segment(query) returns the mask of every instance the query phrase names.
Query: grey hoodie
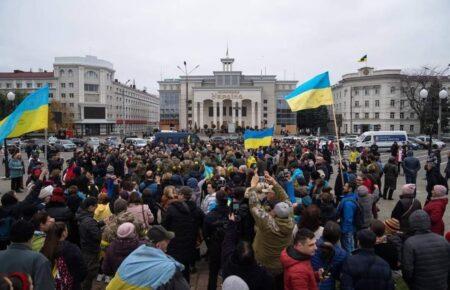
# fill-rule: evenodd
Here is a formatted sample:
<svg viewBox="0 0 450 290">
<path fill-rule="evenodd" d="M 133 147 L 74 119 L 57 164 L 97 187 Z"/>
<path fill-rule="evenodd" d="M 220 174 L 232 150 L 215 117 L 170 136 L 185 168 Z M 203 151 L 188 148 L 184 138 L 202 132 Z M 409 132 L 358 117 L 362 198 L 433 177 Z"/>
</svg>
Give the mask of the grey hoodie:
<svg viewBox="0 0 450 290">
<path fill-rule="evenodd" d="M 408 238 L 404 243 L 402 259 L 402 271 L 403 277 L 411 290 L 447 290 L 447 284 L 448 274 L 450 270 L 450 244 L 441 236 L 430 231 L 431 223 L 428 214 L 422 210 L 415 210 L 409 218 L 410 229 L 414 232 L 414 235 Z"/>
<path fill-rule="evenodd" d="M 372 222 L 373 220 L 373 215 L 372 208 L 374 201 L 374 195 L 370 194 L 367 187 L 362 185 L 363 186 L 359 186 L 356 190 L 358 197 L 357 199 L 362 209 L 364 218 L 363 228 L 368 228 Z"/>
</svg>

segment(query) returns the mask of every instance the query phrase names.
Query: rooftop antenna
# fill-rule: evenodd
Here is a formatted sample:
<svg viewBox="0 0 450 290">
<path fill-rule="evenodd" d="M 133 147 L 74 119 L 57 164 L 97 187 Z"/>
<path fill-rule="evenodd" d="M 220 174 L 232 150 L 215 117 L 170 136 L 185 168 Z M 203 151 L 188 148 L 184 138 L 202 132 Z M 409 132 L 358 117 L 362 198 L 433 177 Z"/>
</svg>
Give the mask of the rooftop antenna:
<svg viewBox="0 0 450 290">
<path fill-rule="evenodd" d="M 226 55 L 227 59 L 229 56 L 229 52 L 228 43 L 227 41 L 227 46 Z"/>
</svg>

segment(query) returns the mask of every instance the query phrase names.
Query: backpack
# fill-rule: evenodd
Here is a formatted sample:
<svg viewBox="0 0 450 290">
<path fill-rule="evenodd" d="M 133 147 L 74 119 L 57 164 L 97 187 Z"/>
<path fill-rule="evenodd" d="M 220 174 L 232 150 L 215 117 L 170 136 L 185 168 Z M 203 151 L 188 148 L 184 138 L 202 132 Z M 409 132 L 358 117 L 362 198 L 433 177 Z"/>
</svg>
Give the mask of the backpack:
<svg viewBox="0 0 450 290">
<path fill-rule="evenodd" d="M 363 210 L 361 206 L 356 200 L 352 199 L 348 199 L 343 202 L 351 202 L 355 204 L 356 206 L 355 212 L 353 216 L 353 224 L 357 230 L 361 229 L 363 227 L 364 223 L 364 217 Z M 341 206 L 339 211 L 337 215 L 339 217 L 341 217 L 343 213 L 343 206 Z"/>
<path fill-rule="evenodd" d="M 55 283 L 55 289 L 60 290 L 68 290 L 73 288 L 73 284 L 74 284 L 73 278 L 69 271 L 66 263 L 63 258 L 64 257 L 59 256 L 61 257 L 56 258 L 53 272 Z"/>
</svg>

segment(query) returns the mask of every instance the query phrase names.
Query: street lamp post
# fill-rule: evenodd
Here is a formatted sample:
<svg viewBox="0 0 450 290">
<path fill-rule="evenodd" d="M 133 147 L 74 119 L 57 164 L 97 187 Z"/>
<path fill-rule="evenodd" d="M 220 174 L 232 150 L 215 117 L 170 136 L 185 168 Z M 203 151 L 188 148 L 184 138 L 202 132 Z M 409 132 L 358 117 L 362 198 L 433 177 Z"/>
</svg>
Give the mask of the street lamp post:
<svg viewBox="0 0 450 290">
<path fill-rule="evenodd" d="M 125 136 L 125 88 L 122 88 L 122 132 L 121 136 L 122 142 Z M 126 87 L 131 80 L 132 79 L 130 79 L 125 82 L 124 87 Z"/>
<path fill-rule="evenodd" d="M 184 69 L 179 66 L 176 67 L 185 74 L 186 80 L 186 128 L 187 130 L 189 121 L 188 112 L 189 104 L 188 95 L 188 78 L 191 73 L 199 67 L 199 65 L 196 65 L 192 70 L 188 71 L 187 67 L 187 63 L 185 60 L 183 63 Z M 190 128 L 192 127 L 190 126 L 189 126 Z"/>
<path fill-rule="evenodd" d="M 7 143 L 7 138 L 5 138 L 4 141 L 4 150 L 5 168 L 5 177 L 8 178 L 9 178 L 10 174 L 9 169 L 8 150 Z M 15 94 L 12 92 L 8 92 L 7 94 L 7 98 L 10 102 L 15 102 L 14 101 L 15 99 Z M 13 103 L 13 107 L 14 105 L 14 103 Z"/>
<path fill-rule="evenodd" d="M 438 140 L 441 136 L 441 132 L 442 104 L 442 100 L 446 100 L 448 96 L 448 92 L 444 89 L 443 89 L 439 92 L 438 121 L 437 119 L 438 131 Z M 431 152 L 432 148 L 432 133 L 434 125 L 435 124 L 430 124 L 429 141 L 429 153 Z M 424 88 L 419 92 L 421 98 L 425 100 L 427 100 L 428 96 L 428 90 Z M 431 112 L 430 116 L 432 114 L 433 106 L 433 99 L 428 99 L 431 104 L 429 106 Z"/>
</svg>

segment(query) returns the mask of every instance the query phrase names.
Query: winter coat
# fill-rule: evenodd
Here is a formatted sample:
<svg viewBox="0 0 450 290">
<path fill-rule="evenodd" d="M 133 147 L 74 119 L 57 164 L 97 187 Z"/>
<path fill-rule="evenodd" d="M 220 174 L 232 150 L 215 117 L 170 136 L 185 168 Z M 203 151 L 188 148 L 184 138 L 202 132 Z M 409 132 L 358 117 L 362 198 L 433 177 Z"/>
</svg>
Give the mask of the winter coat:
<svg viewBox="0 0 450 290">
<path fill-rule="evenodd" d="M 405 233 L 408 233 L 409 229 L 409 216 L 415 211 L 422 208 L 420 201 L 417 199 L 415 199 L 413 194 L 400 194 L 400 199 L 395 206 L 391 214 L 391 218 L 394 218 L 398 220 L 400 224 L 400 230 Z"/>
<path fill-rule="evenodd" d="M 407 157 L 403 160 L 403 168 L 405 176 L 407 176 L 416 177 L 418 172 L 420 169 L 421 168 L 419 159 L 415 157 L 413 157 L 412 151 L 407 153 Z"/>
<path fill-rule="evenodd" d="M 435 233 L 443 236 L 444 234 L 445 226 L 443 221 L 443 217 L 445 212 L 448 201 L 447 195 L 443 197 L 437 198 L 432 198 L 425 206 L 423 210 L 430 216 L 431 224 L 431 231 Z"/>
<path fill-rule="evenodd" d="M 167 210 L 166 217 L 162 224 L 168 231 L 173 231 L 176 237 L 172 239 L 168 246 L 167 253 L 183 264 L 194 261 L 196 247 L 197 235 L 203 222 L 203 212 L 191 201 L 178 201 L 170 204 Z"/>
<path fill-rule="evenodd" d="M 372 207 L 374 203 L 374 198 L 372 194 L 359 192 L 358 195 L 357 200 L 360 205 L 362 209 L 362 213 L 364 218 L 364 222 L 362 226 L 362 228 L 368 228 L 372 222 L 373 220 L 373 214 Z"/>
<path fill-rule="evenodd" d="M 311 257 L 303 255 L 290 246 L 282 251 L 280 258 L 281 264 L 283 265 L 284 273 L 284 290 L 295 290 L 299 289 L 306 290 L 318 290 L 317 282 L 317 278 L 313 270 L 311 263 Z"/>
<path fill-rule="evenodd" d="M 391 189 L 396 189 L 398 173 L 398 166 L 394 164 L 389 162 L 387 163 L 386 163 L 383 170 L 384 174 L 384 181 L 385 187 L 389 187 Z"/>
<path fill-rule="evenodd" d="M 87 275 L 87 267 L 84 261 L 80 251 L 79 247 L 74 244 L 67 241 L 61 241 L 59 251 L 56 253 L 56 257 L 62 257 L 67 267 L 69 273 L 73 279 L 73 288 L 70 290 L 76 290 L 81 289 L 81 284 Z"/>
<path fill-rule="evenodd" d="M 56 202 L 54 201 L 50 201 L 46 206 L 46 207 L 45 211 L 53 218 L 54 218 L 56 222 L 63 222 L 67 224 L 73 219 L 73 215 L 72 212 L 65 203 Z"/>
<path fill-rule="evenodd" d="M 333 203 L 325 203 L 321 202 L 319 207 L 321 211 L 321 224 L 323 225 L 328 221 L 336 221 L 337 217 L 336 216 L 337 212 L 336 208 Z"/>
<path fill-rule="evenodd" d="M 80 208 L 76 214 L 76 218 L 78 222 L 80 239 L 80 244 L 82 252 L 86 252 L 92 254 L 97 254 L 100 252 L 101 232 L 100 227 L 97 221 L 93 217 L 93 213 L 86 210 Z"/>
<path fill-rule="evenodd" d="M 214 209 L 212 210 L 205 216 L 203 224 L 203 236 L 208 247 L 208 251 L 210 255 L 210 259 L 216 259 L 220 260 L 221 252 L 221 244 L 223 240 L 225 233 L 225 227 L 228 220 L 229 208 L 225 205 L 219 205 Z"/>
<path fill-rule="evenodd" d="M 327 269 L 331 274 L 330 278 L 324 280 L 319 283 L 319 290 L 332 290 L 336 289 L 335 281 L 339 279 L 343 263 L 344 263 L 348 256 L 348 253 L 338 245 L 334 245 L 334 255 L 331 261 L 325 261 L 322 257 L 322 252 L 319 245 L 323 244 L 324 240 L 320 239 L 317 243 L 318 248 L 315 253 L 311 260 L 312 268 L 313 266 L 314 271 L 318 271 L 320 268 Z"/>
<path fill-rule="evenodd" d="M 248 286 L 250 290 L 272 290 L 274 286 L 274 278 L 269 274 L 265 268 L 260 266 L 255 263 L 243 264 L 238 260 L 235 250 L 238 241 L 237 228 L 237 224 L 234 222 L 229 222 L 226 228 L 225 236 L 222 245 L 222 277 L 224 281 L 228 276 L 235 275 L 244 280 Z"/>
<path fill-rule="evenodd" d="M 411 290 L 447 290 L 447 285 L 448 274 L 450 267 L 450 244 L 441 236 L 431 232 L 430 218 L 426 212 L 420 210 L 413 213 L 409 219 L 409 223 L 414 235 L 408 238 L 405 242 L 403 247 L 402 262 L 402 270 L 403 278 Z"/>
<path fill-rule="evenodd" d="M 438 167 L 436 165 L 431 169 L 426 171 L 426 180 L 427 182 L 426 189 L 428 193 L 431 193 L 431 191 L 435 185 L 443 185 L 446 187 L 448 187 L 447 182 L 443 176 L 441 174 Z"/>
<path fill-rule="evenodd" d="M 110 276 L 113 276 L 124 259 L 132 252 L 142 244 L 137 238 L 117 238 L 107 247 L 104 259 L 103 258 L 102 269 L 103 273 Z"/>
<path fill-rule="evenodd" d="M 396 244 L 390 241 L 392 240 L 387 237 L 386 235 L 382 241 L 374 245 L 374 250 L 376 255 L 377 255 L 386 261 L 389 265 L 392 270 L 398 270 L 399 268 L 399 252 Z"/>
<path fill-rule="evenodd" d="M 341 277 L 341 289 L 346 290 L 395 290 L 390 267 L 388 263 L 374 253 L 374 249 L 362 249 L 362 248 L 353 252 L 353 255 L 349 256 L 343 265 Z"/>
<path fill-rule="evenodd" d="M 141 222 L 137 221 L 133 214 L 129 212 L 125 211 L 118 214 L 114 214 L 109 217 L 105 222 L 105 226 L 103 230 L 102 237 L 102 241 L 107 243 L 111 243 L 115 239 L 117 238 L 117 230 L 120 225 L 126 222 L 129 222 L 134 224 L 137 233 L 142 237 L 144 236 L 143 225 Z"/>
<path fill-rule="evenodd" d="M 285 218 L 273 217 L 262 207 L 257 195 L 257 191 L 256 188 L 250 188 L 247 193 L 249 194 L 249 204 L 252 215 L 255 221 L 256 234 L 254 239 L 253 246 L 256 261 L 274 274 L 280 274 L 282 271 L 282 266 L 279 258 L 281 251 L 292 243 L 292 234 L 294 227 L 294 221 L 292 217 Z M 275 184 L 273 188 L 276 194 L 276 199 L 290 204 L 287 195 L 279 184 Z"/>
<path fill-rule="evenodd" d="M 50 290 L 55 289 L 53 278 L 51 271 L 51 265 L 48 259 L 40 253 L 31 250 L 31 248 L 26 244 L 18 243 L 14 243 L 9 246 L 7 250 L 0 251 L 0 273 L 22 272 L 31 276 L 35 290 Z"/>
<path fill-rule="evenodd" d="M 146 204 L 129 204 L 127 209 L 127 213 L 128 212 L 132 213 L 136 220 L 140 222 L 144 225 L 144 228 L 149 228 L 151 223 L 153 223 L 154 219 L 153 215 L 149 208 L 150 207 Z"/>
<path fill-rule="evenodd" d="M 354 219 L 357 208 L 356 202 L 356 195 L 353 193 L 349 193 L 342 197 L 337 209 L 338 217 L 340 220 L 341 233 L 348 233 L 355 232 L 356 230 Z"/>
<path fill-rule="evenodd" d="M 19 160 L 14 158 L 9 160 L 9 168 L 10 178 L 15 178 L 22 177 L 24 173 L 24 169 L 22 164 L 22 160 Z"/>
</svg>

